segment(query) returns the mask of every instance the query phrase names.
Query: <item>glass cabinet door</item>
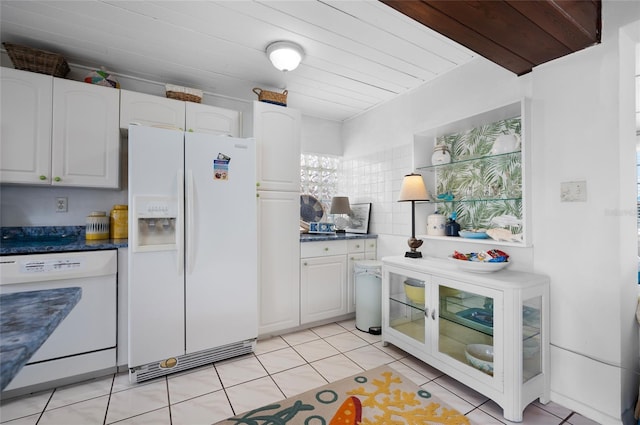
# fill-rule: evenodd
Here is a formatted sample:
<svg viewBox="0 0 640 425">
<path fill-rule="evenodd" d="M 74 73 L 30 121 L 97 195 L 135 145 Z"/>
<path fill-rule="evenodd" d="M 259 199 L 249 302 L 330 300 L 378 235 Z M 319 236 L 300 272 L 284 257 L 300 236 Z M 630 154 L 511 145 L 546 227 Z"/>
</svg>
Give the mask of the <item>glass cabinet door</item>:
<svg viewBox="0 0 640 425">
<path fill-rule="evenodd" d="M 480 294 L 445 285 L 440 282 L 437 288 L 439 302 L 438 339 L 438 352 L 477 369 L 489 376 L 494 376 L 494 316 L 494 307 L 497 303 L 495 294 Z"/>
<path fill-rule="evenodd" d="M 425 302 L 429 290 L 425 291 L 425 285 L 428 289 L 428 282 L 397 273 L 389 272 L 389 327 L 423 344 L 425 343 L 426 334 L 425 327 Z"/>
<path fill-rule="evenodd" d="M 541 326 L 542 296 L 527 299 L 523 303 L 522 321 L 523 325 L 522 333 L 523 339 L 522 343 L 523 363 L 523 383 L 536 376 L 542 373 L 541 338 L 542 338 Z"/>
</svg>

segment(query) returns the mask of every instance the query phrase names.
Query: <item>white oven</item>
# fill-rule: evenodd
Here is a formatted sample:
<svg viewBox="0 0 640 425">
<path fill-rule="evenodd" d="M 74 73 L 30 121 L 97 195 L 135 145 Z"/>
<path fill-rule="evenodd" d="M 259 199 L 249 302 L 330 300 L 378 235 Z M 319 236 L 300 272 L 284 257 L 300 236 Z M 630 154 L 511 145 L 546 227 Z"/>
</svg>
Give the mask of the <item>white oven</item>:
<svg viewBox="0 0 640 425">
<path fill-rule="evenodd" d="M 0 257 L 0 293 L 7 293 L 73 287 L 80 287 L 82 291 L 81 299 L 9 384 L 2 395 L 14 395 L 47 387 L 46 383 L 56 381 L 56 385 L 94 376 L 116 372 L 116 358 L 117 251 L 113 250 L 6 256 Z"/>
</svg>

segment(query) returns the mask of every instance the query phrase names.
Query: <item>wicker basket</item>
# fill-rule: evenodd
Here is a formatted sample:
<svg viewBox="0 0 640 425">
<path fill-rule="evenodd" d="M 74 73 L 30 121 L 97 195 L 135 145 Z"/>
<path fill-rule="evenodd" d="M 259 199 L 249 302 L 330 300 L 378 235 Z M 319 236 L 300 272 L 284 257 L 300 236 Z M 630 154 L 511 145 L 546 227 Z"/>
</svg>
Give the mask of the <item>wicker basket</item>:
<svg viewBox="0 0 640 425">
<path fill-rule="evenodd" d="M 252 91 L 258 95 L 258 100 L 263 102 L 275 104 L 283 106 L 287 106 L 287 95 L 289 91 L 285 90 L 281 93 L 271 91 L 263 90 L 259 88 L 254 88 Z"/>
<path fill-rule="evenodd" d="M 179 86 L 171 84 L 165 84 L 166 93 L 166 97 L 174 99 L 183 101 L 187 101 L 197 103 L 201 103 L 203 92 L 200 90 Z"/>
<path fill-rule="evenodd" d="M 3 44 L 13 64 L 16 69 L 23 70 L 50 75 L 57 77 L 63 78 L 71 71 L 65 59 L 62 55 L 33 48 L 4 42 Z"/>
</svg>

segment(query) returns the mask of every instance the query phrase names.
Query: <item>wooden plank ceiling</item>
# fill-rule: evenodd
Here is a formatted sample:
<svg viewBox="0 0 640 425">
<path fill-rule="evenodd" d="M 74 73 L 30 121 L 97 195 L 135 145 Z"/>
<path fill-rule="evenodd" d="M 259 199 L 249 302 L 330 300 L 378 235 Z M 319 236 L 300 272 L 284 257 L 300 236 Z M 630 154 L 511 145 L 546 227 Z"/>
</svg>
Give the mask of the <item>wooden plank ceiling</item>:
<svg viewBox="0 0 640 425">
<path fill-rule="evenodd" d="M 601 0 L 512 0 L 492 1 L 480 0 L 462 1 L 440 0 L 380 0 L 389 6 L 518 75 L 522 75 L 531 71 L 533 67 L 599 43 L 601 39 Z"/>
</svg>

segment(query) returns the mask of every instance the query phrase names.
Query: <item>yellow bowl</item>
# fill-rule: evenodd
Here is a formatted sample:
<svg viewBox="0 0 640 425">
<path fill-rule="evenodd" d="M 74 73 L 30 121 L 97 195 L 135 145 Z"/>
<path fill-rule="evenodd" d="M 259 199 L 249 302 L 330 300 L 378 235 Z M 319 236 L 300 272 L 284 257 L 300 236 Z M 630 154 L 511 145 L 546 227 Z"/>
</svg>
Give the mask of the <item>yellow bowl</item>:
<svg viewBox="0 0 640 425">
<path fill-rule="evenodd" d="M 404 281 L 404 287 L 405 293 L 408 299 L 413 302 L 419 304 L 424 304 L 425 300 L 425 293 L 424 282 L 416 280 L 409 281 Z"/>
</svg>

